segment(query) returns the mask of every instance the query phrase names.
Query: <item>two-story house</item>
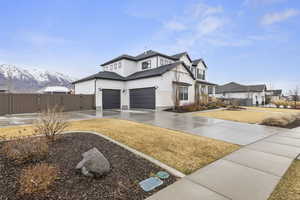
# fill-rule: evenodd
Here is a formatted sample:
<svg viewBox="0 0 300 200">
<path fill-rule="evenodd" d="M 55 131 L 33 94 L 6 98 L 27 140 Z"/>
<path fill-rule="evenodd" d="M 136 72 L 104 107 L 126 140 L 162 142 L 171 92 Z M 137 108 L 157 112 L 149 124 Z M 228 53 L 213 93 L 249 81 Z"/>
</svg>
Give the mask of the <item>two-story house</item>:
<svg viewBox="0 0 300 200">
<path fill-rule="evenodd" d="M 177 104 L 181 105 L 186 104 L 193 103 L 199 100 L 203 94 L 207 95 L 210 88 L 214 91 L 215 84 L 206 81 L 206 76 L 207 66 L 202 59 L 192 60 L 186 52 L 170 56 L 150 50 L 136 56 L 123 55 L 106 62 L 101 65 L 103 69 L 98 73 L 74 82 L 75 90 L 75 94 L 95 94 L 97 109 L 132 109 L 136 108 L 151 109 L 161 109 L 171 107 Z"/>
</svg>

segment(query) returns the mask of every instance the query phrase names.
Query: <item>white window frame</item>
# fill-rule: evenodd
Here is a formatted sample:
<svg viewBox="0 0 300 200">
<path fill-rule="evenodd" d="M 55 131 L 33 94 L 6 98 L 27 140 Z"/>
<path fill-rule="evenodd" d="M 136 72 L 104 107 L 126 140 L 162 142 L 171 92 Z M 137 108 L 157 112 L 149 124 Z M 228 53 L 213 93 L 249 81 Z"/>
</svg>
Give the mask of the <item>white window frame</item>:
<svg viewBox="0 0 300 200">
<path fill-rule="evenodd" d="M 120 61 L 118 64 L 118 68 L 120 69 L 122 65 Z"/>
<path fill-rule="evenodd" d="M 141 64 L 141 68 L 142 70 L 146 70 L 151 69 L 151 60 L 144 60 L 146 61 L 142 61 Z M 148 67 L 144 69 L 143 68 L 143 63 L 148 63 Z"/>
<path fill-rule="evenodd" d="M 187 101 L 188 99 L 188 95 L 189 97 L 188 92 L 188 86 L 180 86 L 179 89 L 179 100 L 182 101 Z"/>
</svg>

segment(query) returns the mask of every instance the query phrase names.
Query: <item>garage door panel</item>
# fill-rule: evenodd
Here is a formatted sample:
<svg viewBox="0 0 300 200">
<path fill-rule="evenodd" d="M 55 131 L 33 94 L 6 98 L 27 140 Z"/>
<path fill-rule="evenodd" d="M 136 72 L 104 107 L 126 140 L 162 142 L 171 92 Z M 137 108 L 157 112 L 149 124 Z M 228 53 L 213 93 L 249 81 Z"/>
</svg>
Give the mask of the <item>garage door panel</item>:
<svg viewBox="0 0 300 200">
<path fill-rule="evenodd" d="M 116 90 L 104 89 L 103 88 L 102 93 L 103 109 L 120 109 L 120 90 Z"/>
<path fill-rule="evenodd" d="M 133 108 L 140 108 L 151 109 L 155 109 L 155 88 L 154 87 L 150 88 L 130 89 L 130 107 Z"/>
</svg>

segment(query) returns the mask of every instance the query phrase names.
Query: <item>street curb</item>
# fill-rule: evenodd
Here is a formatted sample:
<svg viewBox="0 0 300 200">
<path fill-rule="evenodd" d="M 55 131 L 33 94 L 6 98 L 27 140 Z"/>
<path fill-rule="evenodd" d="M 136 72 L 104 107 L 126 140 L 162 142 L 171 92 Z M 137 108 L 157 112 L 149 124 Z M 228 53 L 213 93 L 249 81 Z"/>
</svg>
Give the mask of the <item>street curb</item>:
<svg viewBox="0 0 300 200">
<path fill-rule="evenodd" d="M 177 177 L 182 178 L 186 176 L 186 175 L 179 171 L 159 161 L 154 158 L 147 155 L 132 148 L 126 145 L 116 141 L 107 136 L 104 135 L 98 132 L 88 131 L 68 131 L 63 133 L 63 134 L 86 133 L 87 133 L 96 135 L 105 139 L 120 146 L 125 149 L 147 160 L 164 169 L 173 175 Z"/>
</svg>

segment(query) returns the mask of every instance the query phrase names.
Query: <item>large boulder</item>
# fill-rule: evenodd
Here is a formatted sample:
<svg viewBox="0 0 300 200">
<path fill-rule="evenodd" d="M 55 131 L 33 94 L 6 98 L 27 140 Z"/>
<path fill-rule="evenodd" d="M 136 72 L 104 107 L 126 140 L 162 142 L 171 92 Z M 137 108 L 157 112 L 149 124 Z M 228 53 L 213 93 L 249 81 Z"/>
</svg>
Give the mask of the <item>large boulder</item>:
<svg viewBox="0 0 300 200">
<path fill-rule="evenodd" d="M 110 164 L 108 161 L 100 151 L 96 148 L 93 148 L 88 151 L 82 154 L 83 158 L 77 165 L 76 168 L 77 170 L 81 170 L 81 173 L 86 176 L 94 177 L 98 177 L 102 176 L 106 174 L 110 171 Z"/>
</svg>

